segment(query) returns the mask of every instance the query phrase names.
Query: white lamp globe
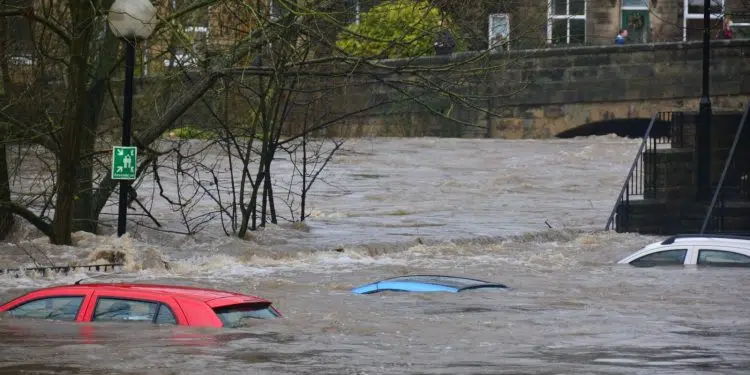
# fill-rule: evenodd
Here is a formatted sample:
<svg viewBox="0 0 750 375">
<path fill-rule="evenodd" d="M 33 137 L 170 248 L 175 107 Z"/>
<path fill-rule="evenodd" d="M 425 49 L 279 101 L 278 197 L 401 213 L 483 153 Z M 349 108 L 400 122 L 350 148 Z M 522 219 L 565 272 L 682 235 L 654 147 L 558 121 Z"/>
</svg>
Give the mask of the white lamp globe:
<svg viewBox="0 0 750 375">
<path fill-rule="evenodd" d="M 149 0 L 115 0 L 110 9 L 108 15 L 108 22 L 111 30 L 117 38 L 134 39 L 138 40 L 148 38 L 154 30 L 157 22 L 156 13 L 156 9 Z"/>
</svg>

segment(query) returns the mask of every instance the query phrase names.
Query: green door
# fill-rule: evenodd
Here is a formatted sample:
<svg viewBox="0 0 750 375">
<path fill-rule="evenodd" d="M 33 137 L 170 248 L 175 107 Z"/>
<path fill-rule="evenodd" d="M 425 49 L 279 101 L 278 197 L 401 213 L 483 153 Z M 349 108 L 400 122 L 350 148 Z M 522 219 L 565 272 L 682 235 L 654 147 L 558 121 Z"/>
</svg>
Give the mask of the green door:
<svg viewBox="0 0 750 375">
<path fill-rule="evenodd" d="M 621 10 L 621 28 L 627 29 L 629 34 L 626 43 L 649 43 L 650 30 L 649 11 L 645 9 L 643 10 Z"/>
</svg>

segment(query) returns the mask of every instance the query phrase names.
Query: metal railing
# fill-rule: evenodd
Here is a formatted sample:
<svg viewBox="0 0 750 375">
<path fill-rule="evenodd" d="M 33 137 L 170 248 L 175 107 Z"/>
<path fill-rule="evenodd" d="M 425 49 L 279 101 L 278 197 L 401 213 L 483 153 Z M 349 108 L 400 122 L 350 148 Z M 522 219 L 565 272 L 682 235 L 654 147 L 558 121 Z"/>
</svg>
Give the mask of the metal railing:
<svg viewBox="0 0 750 375">
<path fill-rule="evenodd" d="M 102 272 L 113 271 L 124 266 L 120 263 L 111 263 L 109 264 L 69 266 L 58 266 L 36 267 L 22 268 L 0 269 L 0 275 L 6 274 L 18 277 L 22 274 L 30 272 L 38 273 L 45 277 L 49 273 L 57 273 L 66 274 L 77 269 L 81 269 L 89 271 L 97 271 Z"/>
<path fill-rule="evenodd" d="M 644 154 L 649 152 L 654 153 L 659 145 L 672 143 L 673 134 L 677 130 L 681 134 L 680 129 L 675 129 L 676 122 L 672 112 L 656 112 L 652 116 L 630 169 L 605 226 L 605 231 L 609 230 L 615 222 L 618 208 L 623 202 L 628 206 L 631 196 L 644 196 L 647 181 L 651 181 L 652 185 L 656 180 L 657 170 L 654 157 L 650 159 L 649 165 L 646 165 Z M 680 144 L 682 141 L 682 136 L 680 135 Z M 646 173 L 650 174 L 648 180 Z M 655 132 L 655 136 L 651 135 Z"/>
<path fill-rule="evenodd" d="M 712 218 L 713 210 L 719 196 L 722 196 L 719 215 L 720 225 L 719 229 L 723 231 L 724 223 L 724 215 L 723 211 L 724 207 L 724 193 L 723 186 L 728 173 L 731 168 L 739 181 L 738 189 L 741 196 L 746 195 L 747 181 L 747 174 L 737 173 L 737 165 L 734 158 L 734 155 L 750 110 L 750 100 L 746 104 L 730 150 L 726 160 L 725 165 L 714 193 L 703 222 L 700 233 L 703 234 Z"/>
</svg>

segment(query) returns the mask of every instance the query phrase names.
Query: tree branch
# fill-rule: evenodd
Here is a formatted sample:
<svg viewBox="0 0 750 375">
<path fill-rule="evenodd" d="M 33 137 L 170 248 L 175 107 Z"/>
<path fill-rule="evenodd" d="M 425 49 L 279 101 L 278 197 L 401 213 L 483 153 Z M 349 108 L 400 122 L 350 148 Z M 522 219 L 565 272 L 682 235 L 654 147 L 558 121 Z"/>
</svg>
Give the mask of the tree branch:
<svg viewBox="0 0 750 375">
<path fill-rule="evenodd" d="M 43 219 L 28 209 L 22 206 L 12 202 L 0 202 L 0 211 L 10 212 L 17 215 L 21 217 L 29 222 L 42 232 L 46 237 L 52 238 L 54 233 L 53 228 L 50 223 L 45 222 Z"/>
<path fill-rule="evenodd" d="M 47 27 L 60 37 L 67 46 L 70 46 L 71 42 L 71 37 L 61 28 L 53 23 L 52 21 L 40 16 L 36 15 L 32 7 L 27 7 L 22 9 L 5 11 L 0 11 L 0 18 L 6 17 L 21 16 L 26 18 L 31 21 L 39 23 Z"/>
</svg>

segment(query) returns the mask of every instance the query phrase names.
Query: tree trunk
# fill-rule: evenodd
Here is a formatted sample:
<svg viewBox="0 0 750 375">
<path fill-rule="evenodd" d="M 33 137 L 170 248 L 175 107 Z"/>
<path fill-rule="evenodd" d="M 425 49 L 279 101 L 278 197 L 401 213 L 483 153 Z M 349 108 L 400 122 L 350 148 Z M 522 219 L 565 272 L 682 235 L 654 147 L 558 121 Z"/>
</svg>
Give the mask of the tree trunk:
<svg viewBox="0 0 750 375">
<path fill-rule="evenodd" d="M 94 154 L 97 130 L 104 101 L 107 94 L 107 80 L 114 64 L 118 61 L 117 56 L 119 40 L 108 32 L 97 44 L 100 50 L 96 64 L 95 79 L 91 87 L 87 90 L 86 109 L 85 113 L 86 119 L 85 123 L 86 127 L 81 132 L 80 145 L 81 153 L 77 179 L 78 199 L 74 202 L 73 223 L 73 231 L 81 230 L 93 233 L 97 233 L 98 225 L 97 197 L 94 187 L 93 178 Z M 107 10 L 113 1 L 106 1 L 101 5 Z"/>
<path fill-rule="evenodd" d="M 0 70 L 2 70 L 2 92 L 0 92 L 0 108 L 5 107 L 11 88 L 11 83 L 7 55 L 7 48 L 9 41 L 7 33 L 7 18 L 3 17 L 0 21 Z M 6 147 L 6 136 L 9 132 L 8 126 L 0 126 L 0 202 L 6 202 L 10 203 L 11 199 L 10 181 L 9 178 Z M 0 240 L 4 240 L 10 232 L 14 222 L 14 218 L 12 213 L 3 209 L 0 213 Z M 2 0 L 2 4 L 5 5 L 6 1 Z"/>
<path fill-rule="evenodd" d="M 85 123 L 88 119 L 86 115 L 87 83 L 89 78 L 88 59 L 90 50 L 89 45 L 94 17 L 94 9 L 88 1 L 82 0 L 69 0 L 69 7 L 72 25 L 69 66 L 67 70 L 68 80 L 67 97 L 60 140 L 60 150 L 57 177 L 57 192 L 55 210 L 53 221 L 53 236 L 51 240 L 54 244 L 72 245 L 73 215 L 74 202 L 79 194 L 77 181 L 81 152 L 81 142 L 82 132 L 90 125 Z"/>
<path fill-rule="evenodd" d="M 11 192 L 9 184 L 9 179 L 6 148 L 3 143 L 0 147 L 0 202 L 10 202 L 11 198 Z M 12 229 L 14 222 L 14 218 L 12 213 L 7 211 L 0 211 L 0 240 L 4 240 Z M 4 141 L 0 135 L 0 143 Z"/>
</svg>

